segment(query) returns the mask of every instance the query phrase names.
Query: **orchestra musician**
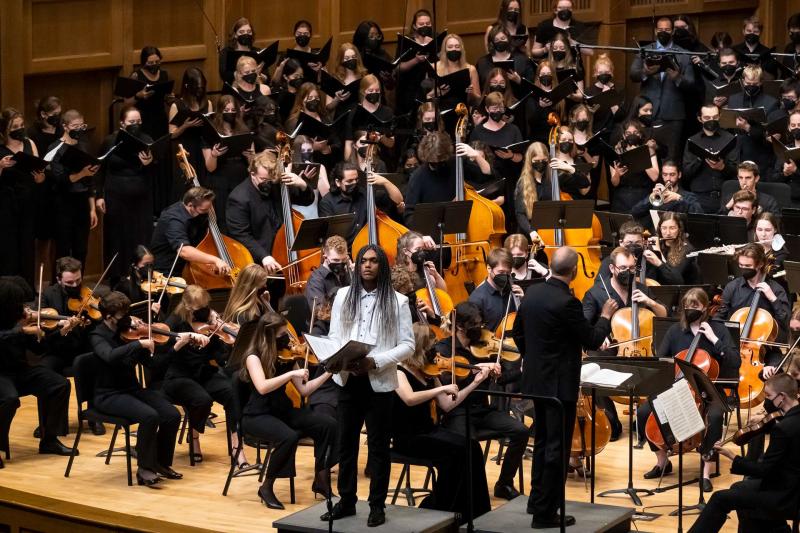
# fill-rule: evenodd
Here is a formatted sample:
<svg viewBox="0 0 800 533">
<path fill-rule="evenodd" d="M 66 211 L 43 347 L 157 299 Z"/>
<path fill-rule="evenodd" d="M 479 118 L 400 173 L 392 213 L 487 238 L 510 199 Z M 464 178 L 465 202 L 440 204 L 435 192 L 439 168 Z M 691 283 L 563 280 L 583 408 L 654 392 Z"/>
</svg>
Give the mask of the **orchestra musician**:
<svg viewBox="0 0 800 533">
<path fill-rule="evenodd" d="M 309 306 L 313 307 L 314 301 L 321 305 L 326 299 L 332 297 L 339 288 L 349 285 L 352 267 L 349 255 L 347 242 L 339 235 L 332 235 L 326 239 L 322 247 L 322 264 L 311 273 L 304 289 L 304 294 Z"/>
<path fill-rule="evenodd" d="M 518 302 L 524 295 L 523 289 L 518 285 L 513 284 L 511 277 L 513 265 L 513 259 L 511 253 L 506 248 L 494 248 L 489 253 L 486 260 L 487 278 L 471 292 L 468 301 L 476 305 L 480 311 L 487 329 L 493 332 L 503 320 L 507 309 L 511 312 L 517 311 Z"/>
<path fill-rule="evenodd" d="M 739 190 L 750 191 L 755 195 L 757 204 L 759 208 L 759 213 L 765 211 L 770 212 L 777 216 L 780 216 L 781 210 L 777 201 L 774 197 L 757 189 L 757 185 L 760 179 L 760 172 L 759 167 L 754 161 L 742 161 L 737 168 L 737 178 L 739 182 Z M 728 198 L 723 198 L 720 210 L 720 214 L 727 214 L 733 207 L 733 197 Z"/>
<path fill-rule="evenodd" d="M 703 208 L 700 203 L 698 195 L 683 188 L 681 181 L 682 177 L 681 166 L 675 161 L 669 159 L 662 162 L 661 167 L 661 178 L 663 183 L 656 183 L 651 193 L 631 208 L 631 213 L 640 223 L 645 224 L 652 228 L 652 222 L 650 222 L 650 210 L 686 213 L 704 213 Z M 658 200 L 660 195 L 660 205 L 654 205 Z"/>
<path fill-rule="evenodd" d="M 649 265 L 654 265 L 654 275 L 650 277 L 662 285 L 681 285 L 694 283 L 697 278 L 696 264 L 693 258 L 686 257 L 688 253 L 694 251 L 694 247 L 687 242 L 683 216 L 672 212 L 664 212 L 658 223 L 657 236 L 649 239 L 648 247 L 644 252 L 644 256 Z"/>
<path fill-rule="evenodd" d="M 644 228 L 637 222 L 633 221 L 629 221 L 622 224 L 617 231 L 618 237 L 618 245 L 626 249 L 633 251 L 644 249 L 646 242 L 644 236 Z M 601 285 L 601 278 L 607 283 L 611 276 L 610 266 L 612 263 L 610 256 L 602 260 L 601 265 L 595 278 L 595 285 Z"/>
<path fill-rule="evenodd" d="M 734 193 L 731 200 L 732 204 L 732 208 L 727 214 L 735 217 L 744 218 L 746 222 L 748 234 L 748 238 L 752 241 L 754 223 L 754 218 L 760 211 L 760 207 L 757 202 L 756 196 L 753 191 L 745 190 L 741 190 Z"/>
<path fill-rule="evenodd" d="M 154 256 L 150 250 L 143 245 L 138 245 L 134 252 L 128 275 L 123 277 L 113 288 L 113 290 L 123 293 L 134 303 L 147 301 L 147 294 L 142 288 L 142 284 L 148 280 L 148 276 L 153 272 Z M 167 316 L 161 314 L 162 304 L 158 302 L 159 297 L 163 300 L 165 310 L 169 308 L 169 300 L 170 296 L 165 290 L 162 299 L 160 292 L 151 299 L 151 311 L 155 320 L 159 321 Z M 131 315 L 146 320 L 147 306 L 141 305 L 132 306 Z"/>
<path fill-rule="evenodd" d="M 445 281 L 436 269 L 436 265 L 431 259 L 435 245 L 431 238 L 414 231 L 408 231 L 399 238 L 397 244 L 396 264 L 394 269 L 405 269 L 411 274 L 414 291 L 427 286 L 422 271 L 423 267 L 434 283 L 435 288 L 447 291 L 447 287 Z"/>
<path fill-rule="evenodd" d="M 754 228 L 754 241 L 760 244 L 764 247 L 765 252 L 770 258 L 771 265 L 770 274 L 773 275 L 777 272 L 783 269 L 784 262 L 789 256 L 789 252 L 786 246 L 778 246 L 774 238 L 780 234 L 780 228 L 778 218 L 770 212 L 764 212 L 756 216 Z"/>
<path fill-rule="evenodd" d="M 525 235 L 519 234 L 513 234 L 506 237 L 503 244 L 504 249 L 508 250 L 512 257 L 512 265 L 511 276 L 512 280 L 528 280 L 534 278 L 546 277 L 549 273 L 548 264 L 548 258 L 542 246 L 534 254 L 530 253 L 528 241 Z"/>
<path fill-rule="evenodd" d="M 240 273 L 233 285 L 223 315 L 226 320 L 239 326 L 257 319 L 266 312 L 273 309 L 270 303 L 270 294 L 267 289 L 268 275 L 265 269 L 260 265 L 253 263 L 245 267 Z"/>
<path fill-rule="evenodd" d="M 546 282 L 531 286 L 522 302 L 514 326 L 513 337 L 523 357 L 522 393 L 557 397 L 563 406 L 563 427 L 561 410 L 550 403 L 535 401 L 535 439 L 530 494 L 527 504 L 527 512 L 533 515 L 532 528 L 555 528 L 560 525 L 558 513 L 563 484 L 566 480 L 569 452 L 561 449 L 561 437 L 567 443 L 571 442 L 577 403 L 582 348 L 597 349 L 610 332 L 610 320 L 619 305 L 612 297 L 604 300 L 596 322 L 592 325 L 581 310 L 581 302 L 570 294 L 569 285 L 577 275 L 578 254 L 571 248 L 563 246 L 554 253 L 551 265 L 551 275 Z M 576 523 L 573 516 L 563 516 L 566 526 Z"/>
</svg>

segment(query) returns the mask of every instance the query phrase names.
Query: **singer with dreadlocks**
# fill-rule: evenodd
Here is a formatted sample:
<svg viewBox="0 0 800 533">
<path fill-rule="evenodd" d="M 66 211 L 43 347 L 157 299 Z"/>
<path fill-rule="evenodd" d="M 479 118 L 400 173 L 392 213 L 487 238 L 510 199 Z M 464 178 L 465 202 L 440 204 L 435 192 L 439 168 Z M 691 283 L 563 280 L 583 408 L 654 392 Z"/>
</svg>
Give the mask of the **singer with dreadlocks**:
<svg viewBox="0 0 800 533">
<path fill-rule="evenodd" d="M 359 250 L 355 263 L 357 271 L 350 286 L 338 290 L 332 308 L 329 338 L 341 347 L 352 339 L 375 346 L 367 356 L 333 377 L 339 387 L 338 418 L 340 425 L 340 451 L 338 487 L 341 498 L 331 511 L 321 516 L 322 521 L 333 520 L 356 514 L 357 492 L 357 463 L 361 427 L 366 421 L 369 460 L 371 471 L 369 498 L 370 512 L 367 523 L 370 528 L 385 523 L 384 509 L 390 477 L 390 441 L 393 392 L 398 387 L 397 364 L 414 354 L 415 340 L 407 297 L 393 291 L 387 254 L 377 245 L 368 245 Z"/>
</svg>

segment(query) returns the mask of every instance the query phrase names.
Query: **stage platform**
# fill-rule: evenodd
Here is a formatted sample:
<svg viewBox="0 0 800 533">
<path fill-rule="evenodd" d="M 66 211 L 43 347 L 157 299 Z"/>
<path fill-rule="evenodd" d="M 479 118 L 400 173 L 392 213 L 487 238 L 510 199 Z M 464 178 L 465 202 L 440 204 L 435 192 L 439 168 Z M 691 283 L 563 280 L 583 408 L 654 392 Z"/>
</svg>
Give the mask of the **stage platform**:
<svg viewBox="0 0 800 533">
<path fill-rule="evenodd" d="M 631 531 L 631 519 L 634 514 L 634 508 L 572 501 L 567 500 L 566 505 L 566 513 L 575 517 L 577 523 L 566 530 L 571 533 L 623 533 Z M 496 533 L 526 530 L 531 528 L 532 516 L 526 513 L 527 501 L 527 496 L 521 496 L 474 520 L 474 533 Z M 552 533 L 558 532 L 559 528 L 537 530 Z M 467 531 L 466 525 L 459 530 L 463 533 Z"/>
<path fill-rule="evenodd" d="M 394 533 L 449 533 L 458 531 L 454 517 L 451 513 L 393 505 L 386 505 L 386 523 L 378 527 L 368 528 L 366 523 L 369 512 L 369 504 L 360 500 L 357 504 L 357 515 L 334 521 L 332 531 L 338 533 L 364 533 L 371 532 Z M 279 533 L 297 532 L 302 533 L 324 533 L 329 531 L 329 523 L 320 521 L 320 516 L 327 511 L 326 503 L 323 502 L 272 522 L 272 526 Z"/>
</svg>

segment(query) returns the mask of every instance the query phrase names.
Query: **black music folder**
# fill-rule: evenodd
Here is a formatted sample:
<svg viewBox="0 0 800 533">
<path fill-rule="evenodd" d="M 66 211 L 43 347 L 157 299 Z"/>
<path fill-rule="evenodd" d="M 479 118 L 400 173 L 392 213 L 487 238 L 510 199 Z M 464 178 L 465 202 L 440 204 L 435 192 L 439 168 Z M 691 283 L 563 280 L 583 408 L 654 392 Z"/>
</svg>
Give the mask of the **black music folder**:
<svg viewBox="0 0 800 533">
<path fill-rule="evenodd" d="M 170 124 L 180 127 L 186 120 L 191 120 L 202 119 L 202 118 L 206 111 L 205 109 L 201 110 L 191 110 L 183 108 L 178 108 L 176 115 L 170 120 Z"/>
<path fill-rule="evenodd" d="M 350 113 L 344 113 L 337 118 L 333 123 L 325 123 L 320 121 L 301 111 L 298 117 L 296 131 L 292 138 L 296 135 L 304 135 L 316 139 L 326 139 L 330 137 L 332 132 Z"/>
<path fill-rule="evenodd" d="M 326 94 L 332 98 L 336 97 L 337 92 L 341 91 L 349 94 L 348 100 L 357 101 L 358 99 L 359 88 L 361 83 L 361 78 L 358 79 L 348 84 L 344 84 L 337 78 L 323 69 L 321 72 L 320 87 Z"/>
<path fill-rule="evenodd" d="M 787 161 L 789 160 L 796 161 L 794 162 L 800 161 L 800 147 L 791 146 L 791 147 L 785 145 L 781 142 L 774 138 L 772 141 L 773 150 L 775 154 Z"/>
<path fill-rule="evenodd" d="M 616 105 L 617 106 L 621 105 L 624 95 L 620 92 L 614 89 L 610 89 L 593 96 L 588 96 L 584 95 L 584 103 L 588 106 L 598 106 L 601 108 L 610 108 Z"/>
<path fill-rule="evenodd" d="M 720 124 L 722 128 L 728 129 L 732 129 L 736 128 L 736 118 L 743 118 L 748 121 L 753 122 L 763 123 L 767 121 L 765 110 L 763 107 L 757 107 L 755 108 L 722 108 L 720 112 Z"/>
<path fill-rule="evenodd" d="M 435 71 L 434 65 L 428 64 L 433 72 L 438 84 L 440 88 L 445 85 L 449 87 L 448 95 L 461 95 L 466 99 L 466 91 L 471 83 L 470 72 L 468 68 L 465 68 L 443 76 L 439 76 Z"/>
<path fill-rule="evenodd" d="M 403 60 L 407 60 L 411 55 L 412 50 L 408 48 L 395 59 L 391 61 L 389 61 L 379 56 L 366 52 L 362 58 L 365 67 L 369 73 L 379 76 L 390 76 Z"/>
<path fill-rule="evenodd" d="M 306 66 L 311 63 L 318 63 L 324 65 L 328 62 L 331 50 L 332 38 L 329 38 L 323 46 L 317 51 L 308 52 L 292 49 L 286 49 L 286 56 L 297 60 L 301 65 Z"/>
<path fill-rule="evenodd" d="M 529 89 L 533 92 L 536 97 L 549 100 L 554 106 L 577 90 L 577 86 L 574 80 L 570 78 L 561 82 L 558 86 L 551 90 L 544 89 L 523 78 L 523 85 L 527 85 Z"/>
<path fill-rule="evenodd" d="M 277 40 L 268 46 L 259 50 L 227 50 L 226 55 L 225 71 L 232 72 L 236 70 L 236 66 L 239 59 L 244 56 L 252 57 L 258 65 L 263 63 L 262 71 L 264 71 L 277 61 L 279 42 Z"/>
<path fill-rule="evenodd" d="M 363 130 L 373 132 L 377 132 L 383 135 L 392 135 L 394 128 L 394 119 L 386 121 L 382 120 L 376 115 L 368 111 L 363 106 L 358 105 L 353 112 L 352 127 L 352 131 Z"/>
<path fill-rule="evenodd" d="M 693 140 L 691 139 L 688 140 L 688 148 L 691 153 L 702 159 L 708 159 L 714 161 L 718 161 L 726 157 L 729 152 L 735 148 L 736 144 L 736 138 L 732 137 L 728 143 L 719 150 L 716 151 L 711 149 L 702 147 Z"/>
<path fill-rule="evenodd" d="M 158 139 L 149 141 L 133 136 L 124 129 L 120 129 L 117 137 L 119 144 L 117 151 L 121 157 L 131 160 L 138 160 L 138 153 L 144 151 L 148 151 L 155 157 L 157 154 L 162 153 L 162 149 L 167 147 L 171 140 L 170 134 L 166 134 Z"/>
<path fill-rule="evenodd" d="M 767 123 L 766 130 L 768 135 L 779 135 L 782 137 L 784 137 L 788 131 L 789 117 L 788 115 L 784 115 L 780 117 Z"/>
<path fill-rule="evenodd" d="M 714 82 L 711 84 L 713 88 L 713 96 L 725 97 L 729 97 L 742 91 L 742 84 L 738 79 L 729 83 L 719 82 Z"/>
<path fill-rule="evenodd" d="M 113 95 L 125 98 L 133 98 L 139 91 L 144 90 L 151 91 L 155 93 L 151 98 L 163 99 L 167 95 L 173 92 L 174 85 L 175 81 L 173 80 L 152 83 L 148 81 L 125 77 L 118 77 L 116 80 Z"/>
<path fill-rule="evenodd" d="M 354 363 L 366 357 L 375 346 L 354 340 L 350 340 L 343 346 L 339 347 L 337 343 L 332 340 L 325 337 L 316 336 L 308 334 L 303 335 L 309 347 L 328 372 L 337 373 L 344 371 Z"/>
<path fill-rule="evenodd" d="M 24 173 L 41 172 L 49 165 L 49 162 L 39 157 L 20 151 L 13 155 L 11 159 L 16 162 L 15 163 L 14 167 L 18 170 Z"/>
<path fill-rule="evenodd" d="M 652 161 L 650 153 L 649 146 L 645 144 L 631 150 L 628 150 L 617 156 L 618 158 L 619 164 L 628 168 L 628 173 L 636 173 L 652 168 Z"/>
<path fill-rule="evenodd" d="M 115 151 L 119 144 L 119 142 L 110 148 L 106 153 L 98 157 L 91 155 L 72 145 L 66 145 L 66 148 L 58 162 L 65 167 L 71 173 L 77 173 L 89 166 L 99 166 L 105 158 Z"/>
<path fill-rule="evenodd" d="M 212 114 L 203 115 L 203 124 L 201 127 L 201 134 L 203 138 L 208 145 L 213 147 L 214 145 L 219 144 L 228 149 L 231 155 L 240 153 L 251 148 L 254 141 L 255 135 L 251 132 L 227 135 L 221 133 L 216 129 L 211 121 Z"/>
<path fill-rule="evenodd" d="M 424 45 L 419 44 L 412 38 L 406 35 L 398 34 L 399 43 L 404 51 L 409 49 L 413 50 L 414 55 L 426 55 L 430 60 L 437 55 L 447 34 L 447 29 L 438 34 L 436 38 Z"/>
<path fill-rule="evenodd" d="M 522 154 L 527 150 L 528 145 L 532 143 L 532 140 L 525 140 L 518 142 L 514 143 L 504 146 L 500 147 L 500 146 L 489 145 L 489 148 L 495 151 L 509 151 Z"/>
</svg>

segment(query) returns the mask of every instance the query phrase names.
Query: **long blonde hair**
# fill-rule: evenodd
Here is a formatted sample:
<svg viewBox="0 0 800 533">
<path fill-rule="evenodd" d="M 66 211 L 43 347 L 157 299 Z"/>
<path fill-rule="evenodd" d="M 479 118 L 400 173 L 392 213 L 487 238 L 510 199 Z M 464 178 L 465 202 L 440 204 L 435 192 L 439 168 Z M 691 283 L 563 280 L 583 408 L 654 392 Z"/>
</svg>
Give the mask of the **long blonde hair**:
<svg viewBox="0 0 800 533">
<path fill-rule="evenodd" d="M 427 352 L 433 347 L 436 342 L 436 338 L 428 325 L 422 322 L 417 322 L 412 325 L 415 341 L 414 354 L 404 361 L 404 365 L 410 369 L 414 369 L 421 370 L 425 364 L 429 362 L 427 359 Z"/>
<path fill-rule="evenodd" d="M 241 271 L 232 288 L 224 313 L 226 320 L 241 324 L 255 319 L 271 308 L 262 298 L 262 294 L 266 291 L 267 273 L 261 265 L 255 264 L 250 264 Z"/>
<path fill-rule="evenodd" d="M 452 33 L 447 35 L 442 44 L 437 65 L 437 74 L 440 76 L 447 74 L 445 69 L 447 64 L 446 46 L 449 40 L 453 39 L 459 42 L 461 50 L 461 56 L 458 62 L 458 66 L 457 70 L 461 70 L 469 66 L 467 62 L 465 46 L 462 38 L 458 34 Z"/>
<path fill-rule="evenodd" d="M 210 295 L 205 289 L 198 285 L 188 285 L 184 291 L 180 302 L 172 312 L 184 322 L 189 324 L 194 321 L 193 315 L 196 310 L 208 307 L 210 300 Z"/>
<path fill-rule="evenodd" d="M 523 199 L 528 219 L 532 218 L 533 206 L 538 199 L 536 184 L 535 171 L 532 166 L 532 159 L 536 156 L 545 156 L 549 159 L 549 152 L 546 146 L 540 142 L 533 142 L 527 149 L 520 178 L 522 189 Z"/>
</svg>

